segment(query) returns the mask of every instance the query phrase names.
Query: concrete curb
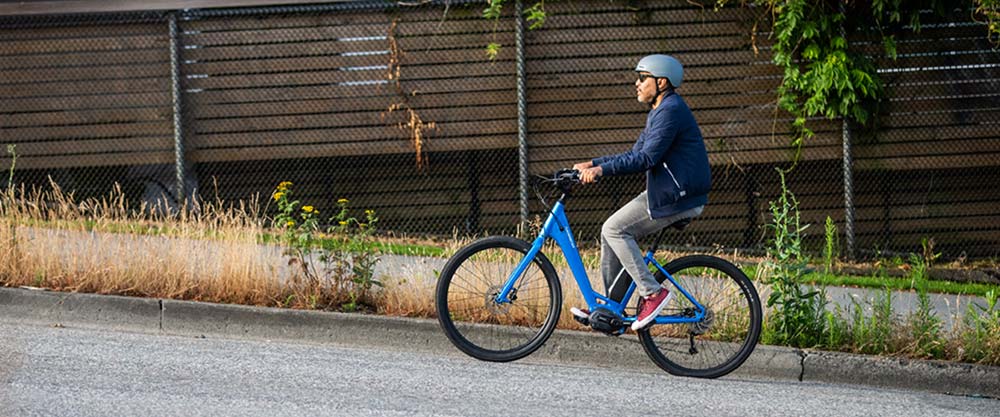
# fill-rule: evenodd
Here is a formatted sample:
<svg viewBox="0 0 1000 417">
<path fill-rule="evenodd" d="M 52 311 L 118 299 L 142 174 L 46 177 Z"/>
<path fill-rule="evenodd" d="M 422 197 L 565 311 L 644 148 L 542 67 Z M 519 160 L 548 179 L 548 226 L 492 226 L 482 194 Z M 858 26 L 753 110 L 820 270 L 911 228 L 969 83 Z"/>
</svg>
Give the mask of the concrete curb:
<svg viewBox="0 0 1000 417">
<path fill-rule="evenodd" d="M 154 299 L 75 293 L 68 293 L 34 290 L 0 288 L 0 319 L 8 318 L 49 324 L 72 325 L 83 327 L 98 327 L 108 329 L 121 330 L 159 331 L 161 317 L 161 300 Z"/>
<path fill-rule="evenodd" d="M 16 321 L 50 325 L 64 325 L 200 337 L 213 336 L 275 340 L 291 340 L 425 352 L 461 354 L 446 338 L 435 320 L 267 308 L 171 300 L 163 300 L 5 288 L 0 288 L 0 321 Z M 933 361 L 924 361 L 877 357 L 759 345 L 749 359 L 733 376 L 812 382 L 859 384 L 881 387 L 1000 398 L 1000 367 Z M 647 372 L 661 372 L 646 356 L 637 338 L 631 334 L 616 338 L 593 333 L 561 331 L 556 332 L 543 347 L 525 359 L 534 362 L 552 362 L 569 365 L 611 367 Z"/>
<path fill-rule="evenodd" d="M 938 392 L 959 395 L 986 396 L 1000 399 L 1000 367 L 948 362 L 858 355 L 835 352 L 819 351 L 808 351 L 803 361 L 803 381 L 860 384 L 879 387 Z"/>
</svg>

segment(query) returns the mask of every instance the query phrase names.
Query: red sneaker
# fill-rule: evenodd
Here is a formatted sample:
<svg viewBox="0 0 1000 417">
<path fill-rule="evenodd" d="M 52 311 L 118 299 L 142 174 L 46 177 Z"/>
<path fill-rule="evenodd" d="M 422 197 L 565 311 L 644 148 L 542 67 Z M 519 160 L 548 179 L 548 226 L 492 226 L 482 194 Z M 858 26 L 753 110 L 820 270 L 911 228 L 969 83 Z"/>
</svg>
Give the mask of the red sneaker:
<svg viewBox="0 0 1000 417">
<path fill-rule="evenodd" d="M 659 292 L 650 296 L 642 298 L 639 304 L 639 312 L 635 321 L 631 326 L 632 330 L 637 331 L 647 326 L 658 316 L 660 311 L 668 304 L 671 299 L 673 294 L 665 288 L 661 288 Z"/>
</svg>

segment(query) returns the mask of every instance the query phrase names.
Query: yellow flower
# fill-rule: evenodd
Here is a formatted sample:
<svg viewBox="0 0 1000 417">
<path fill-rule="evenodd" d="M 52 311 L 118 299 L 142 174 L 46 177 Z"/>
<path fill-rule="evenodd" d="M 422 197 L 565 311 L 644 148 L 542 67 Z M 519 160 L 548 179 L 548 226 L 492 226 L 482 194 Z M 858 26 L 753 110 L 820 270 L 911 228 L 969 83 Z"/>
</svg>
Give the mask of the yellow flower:
<svg viewBox="0 0 1000 417">
<path fill-rule="evenodd" d="M 359 227 L 362 228 L 364 228 L 368 225 L 364 223 L 359 223 Z"/>
<path fill-rule="evenodd" d="M 342 199 L 338 199 L 337 203 L 340 204 L 345 204 L 349 202 L 349 200 L 344 198 L 340 198 Z"/>
<path fill-rule="evenodd" d="M 279 182 L 278 189 L 283 190 L 287 189 L 288 187 L 292 185 L 292 183 L 287 181 L 284 181 L 280 183 Z"/>
<path fill-rule="evenodd" d="M 313 213 L 314 211 L 314 207 L 309 205 L 302 207 L 302 210 L 307 213 Z"/>
<path fill-rule="evenodd" d="M 371 216 L 375 214 L 374 210 L 372 210 L 368 209 L 370 210 L 365 210 L 365 213 L 367 216 Z"/>
<path fill-rule="evenodd" d="M 295 222 L 291 220 L 287 221 L 287 226 L 289 226 L 290 227 L 295 225 Z"/>
<path fill-rule="evenodd" d="M 348 224 L 348 222 L 346 221 L 339 221 L 339 225 L 344 226 Z"/>
<path fill-rule="evenodd" d="M 274 200 L 277 201 L 283 197 L 286 194 L 282 192 L 278 192 L 273 195 Z"/>
</svg>

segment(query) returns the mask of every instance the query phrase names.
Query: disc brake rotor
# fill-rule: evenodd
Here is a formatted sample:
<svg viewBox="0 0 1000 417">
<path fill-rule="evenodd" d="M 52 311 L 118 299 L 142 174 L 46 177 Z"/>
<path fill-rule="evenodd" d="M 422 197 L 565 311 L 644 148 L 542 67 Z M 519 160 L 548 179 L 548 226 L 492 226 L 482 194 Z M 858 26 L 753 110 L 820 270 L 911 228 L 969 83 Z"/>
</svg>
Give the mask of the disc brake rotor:
<svg viewBox="0 0 1000 417">
<path fill-rule="evenodd" d="M 710 308 L 706 307 L 705 314 L 701 321 L 694 323 L 689 324 L 689 333 L 696 336 L 701 335 L 709 331 L 715 320 L 714 311 Z"/>
<path fill-rule="evenodd" d="M 494 315 L 506 315 L 509 311 L 513 303 L 497 303 L 496 298 L 502 290 L 502 286 L 491 286 L 486 292 L 484 300 L 485 309 Z M 511 291 L 510 297 L 513 301 L 516 293 L 516 289 Z"/>
</svg>

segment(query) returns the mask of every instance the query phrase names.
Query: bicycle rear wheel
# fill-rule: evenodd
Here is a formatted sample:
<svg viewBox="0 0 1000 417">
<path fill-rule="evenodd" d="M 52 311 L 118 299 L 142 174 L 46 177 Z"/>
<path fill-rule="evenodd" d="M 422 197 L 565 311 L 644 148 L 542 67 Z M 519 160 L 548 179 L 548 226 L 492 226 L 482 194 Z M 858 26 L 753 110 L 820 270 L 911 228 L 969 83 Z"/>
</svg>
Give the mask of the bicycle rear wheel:
<svg viewBox="0 0 1000 417">
<path fill-rule="evenodd" d="M 538 349 L 553 332 L 560 315 L 562 294 L 557 274 L 549 261 L 540 253 L 533 259 L 512 290 L 509 303 L 498 304 L 494 300 L 531 247 L 527 242 L 509 237 L 490 237 L 475 242 L 458 251 L 443 268 L 436 290 L 436 305 L 439 321 L 448 338 L 463 352 L 480 360 L 503 362 L 519 359 Z"/>
<path fill-rule="evenodd" d="M 754 349 L 761 333 L 762 313 L 759 297 L 749 278 L 736 266 L 722 259 L 710 256 L 697 255 L 679 258 L 663 267 L 707 310 L 704 320 L 697 323 L 669 324 L 653 325 L 637 333 L 648 356 L 661 368 L 674 375 L 707 378 L 716 378 L 734 371 L 748 358 Z M 667 286 L 676 293 L 661 315 L 694 314 L 693 304 L 667 281 Z M 667 279 L 662 273 L 656 273 L 656 279 L 661 282 Z"/>
</svg>

